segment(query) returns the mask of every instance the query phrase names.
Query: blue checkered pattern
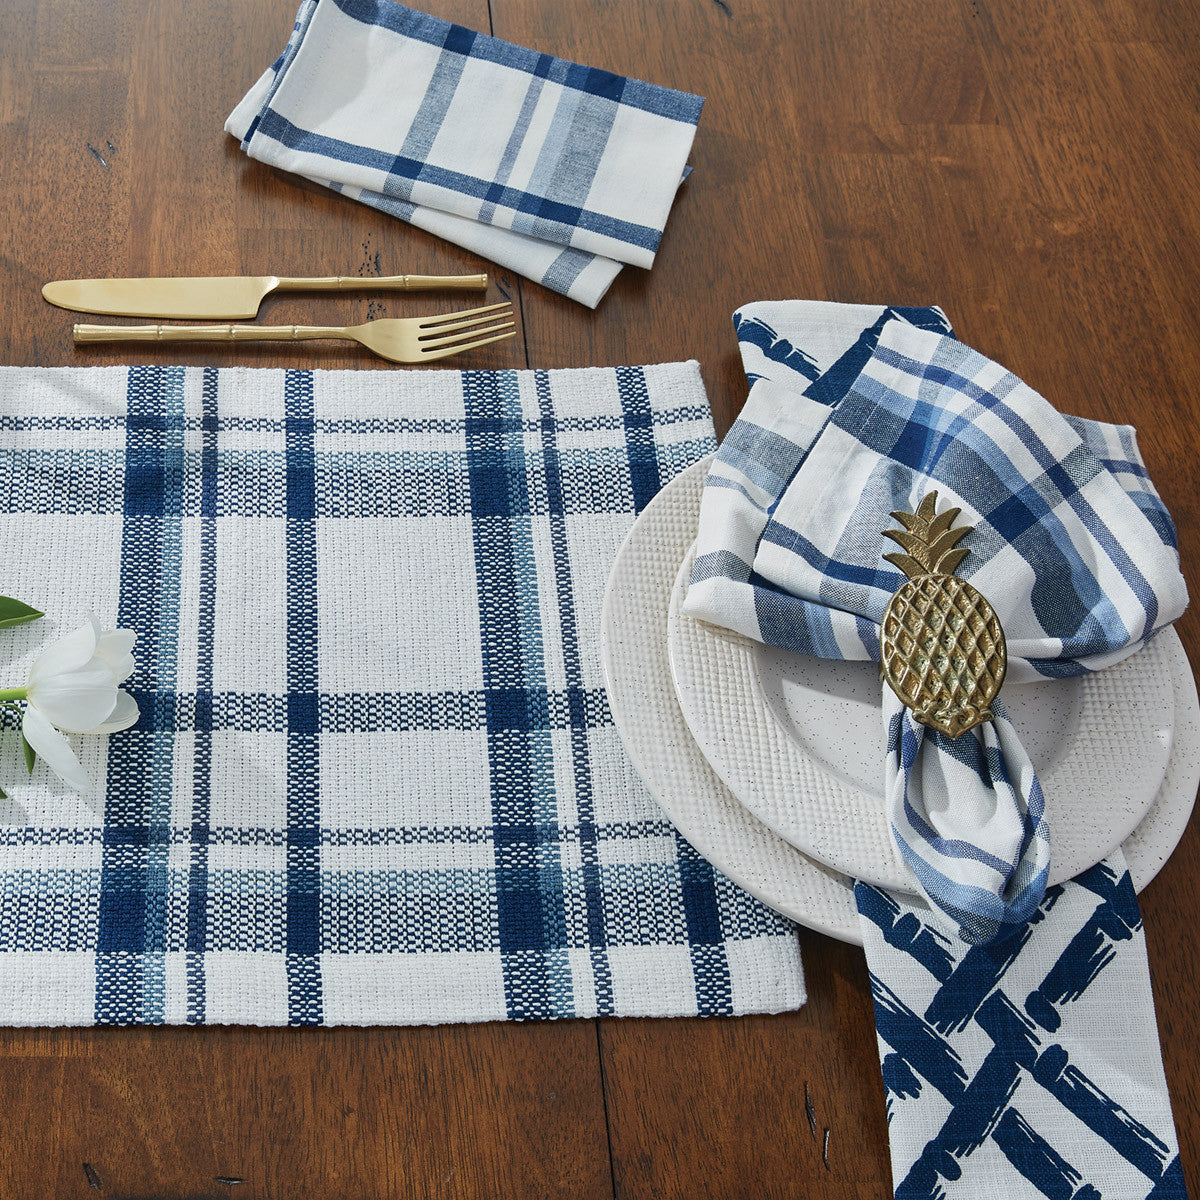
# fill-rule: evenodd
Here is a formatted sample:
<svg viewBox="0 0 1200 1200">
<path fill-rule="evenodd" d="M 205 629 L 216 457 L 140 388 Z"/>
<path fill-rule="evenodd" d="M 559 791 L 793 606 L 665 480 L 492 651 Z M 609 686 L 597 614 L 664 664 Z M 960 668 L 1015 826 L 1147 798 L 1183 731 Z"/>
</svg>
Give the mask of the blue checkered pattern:
<svg viewBox="0 0 1200 1200">
<path fill-rule="evenodd" d="M 1123 659 L 1183 612 L 1187 599 L 1170 518 L 1145 474 L 1131 429 L 1065 418 L 1012 374 L 952 338 L 941 310 L 792 303 L 750 305 L 735 317 L 752 394 L 711 469 L 703 499 L 696 561 L 685 612 L 787 650 L 829 658 L 879 659 L 879 627 L 889 599 L 906 578 L 883 559 L 894 510 L 913 512 L 924 495 L 937 489 L 940 509 L 961 507 L 969 555 L 957 571 L 990 600 L 1006 633 L 1010 679 L 1021 681 L 1098 670 Z M 888 752 L 881 770 L 895 840 L 918 885 L 971 942 L 983 942 L 1029 919 L 1046 887 L 1050 849 L 1040 784 L 999 700 L 995 720 L 956 740 L 923 728 L 886 685 L 883 690 Z"/>
<path fill-rule="evenodd" d="M 651 267 L 673 199 L 683 177 L 702 98 L 583 66 L 492 38 L 388 0 L 304 0 L 286 50 L 239 104 L 226 125 L 252 157 L 316 181 L 479 252 L 585 304 L 595 305 L 624 263 Z"/>
<path fill-rule="evenodd" d="M 163 1023 L 366 1024 L 779 1011 L 804 1002 L 797 942 L 789 925 L 718 875 L 669 827 L 636 777 L 609 716 L 599 661 L 600 606 L 609 563 L 636 514 L 665 482 L 713 448 L 710 415 L 696 364 L 557 372 L 324 372 L 141 367 L 31 372 L 0 368 L 0 519 L 13 591 L 45 602 L 46 620 L 5 633 L 19 679 L 38 650 L 87 611 L 138 631 L 133 689 L 143 718 L 118 736 L 77 739 L 83 765 L 104 785 L 102 822 L 40 766 L 26 783 L 14 726 L 0 738 L 0 773 L 10 796 L 0 829 L 0 1022 L 11 1024 Z"/>
<path fill-rule="evenodd" d="M 1142 925 L 1130 876 L 1119 853 L 1064 886 L 1052 888 L 1030 924 L 991 946 L 970 948 L 943 935 L 929 920 L 927 908 L 861 884 L 855 888 L 871 975 L 897 1200 L 1003 1197 L 1015 1200 L 1184 1198 L 1186 1194 L 1158 1042 Z"/>
</svg>

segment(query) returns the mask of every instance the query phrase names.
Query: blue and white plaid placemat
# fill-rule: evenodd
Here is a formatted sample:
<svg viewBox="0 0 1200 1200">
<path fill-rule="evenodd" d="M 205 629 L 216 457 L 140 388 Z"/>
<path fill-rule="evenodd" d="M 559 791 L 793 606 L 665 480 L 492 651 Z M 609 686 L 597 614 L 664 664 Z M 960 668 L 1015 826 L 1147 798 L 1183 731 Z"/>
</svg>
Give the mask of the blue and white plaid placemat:
<svg viewBox="0 0 1200 1200">
<path fill-rule="evenodd" d="M 251 157 L 323 184 L 483 255 L 593 308 L 624 264 L 651 267 L 694 139 L 703 98 L 554 57 L 468 29 L 389 0 L 304 0 L 285 51 L 246 94 L 225 124 Z"/>
<path fill-rule="evenodd" d="M 8 1024 L 171 1023 L 395 1024 L 622 1015 L 676 1015 L 788 1010 L 805 1000 L 797 941 L 789 925 L 716 874 L 666 823 L 635 775 L 608 714 L 597 643 L 607 569 L 634 517 L 665 481 L 713 449 L 711 418 L 696 364 L 545 372 L 331 372 L 153 367 L 0 371 L 0 518 L 7 590 L 47 609 L 47 620 L 0 633 L 16 684 L 36 651 L 88 613 L 137 630 L 139 726 L 110 738 L 80 739 L 83 764 L 103 785 L 103 820 L 57 788 L 42 766 L 26 782 L 15 729 L 0 736 L 0 784 L 11 793 L 0 829 L 0 1022 Z"/>
</svg>

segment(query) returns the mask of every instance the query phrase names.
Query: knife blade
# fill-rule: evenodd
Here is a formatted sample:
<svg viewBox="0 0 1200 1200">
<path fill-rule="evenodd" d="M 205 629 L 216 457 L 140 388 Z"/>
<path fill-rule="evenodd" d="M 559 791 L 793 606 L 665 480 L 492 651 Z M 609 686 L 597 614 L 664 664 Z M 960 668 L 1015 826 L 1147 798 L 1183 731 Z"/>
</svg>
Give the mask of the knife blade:
<svg viewBox="0 0 1200 1200">
<path fill-rule="evenodd" d="M 487 275 L 443 276 L 340 277 L 298 278 L 270 276 L 170 278 L 113 278 L 52 281 L 41 289 L 45 300 L 59 307 L 98 314 L 170 318 L 195 318 L 243 319 L 256 317 L 261 301 L 274 291 L 353 291 L 362 290 L 429 291 L 487 290 Z"/>
</svg>

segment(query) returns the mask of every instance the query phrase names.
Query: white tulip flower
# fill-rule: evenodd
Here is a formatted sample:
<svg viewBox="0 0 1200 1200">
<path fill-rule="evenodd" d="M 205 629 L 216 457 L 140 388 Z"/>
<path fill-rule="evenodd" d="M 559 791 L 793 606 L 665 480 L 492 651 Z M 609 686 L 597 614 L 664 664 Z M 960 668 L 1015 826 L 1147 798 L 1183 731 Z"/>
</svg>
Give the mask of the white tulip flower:
<svg viewBox="0 0 1200 1200">
<path fill-rule="evenodd" d="M 62 731 L 84 733 L 108 733 L 131 727 L 140 716 L 135 699 L 119 686 L 134 670 L 132 650 L 136 632 L 126 629 L 102 630 L 99 620 L 93 615 L 85 625 L 47 648 L 35 660 L 24 688 L 0 689 L 0 701 L 27 701 L 21 730 L 30 747 L 64 783 L 85 795 L 94 791 L 91 782 Z"/>
</svg>

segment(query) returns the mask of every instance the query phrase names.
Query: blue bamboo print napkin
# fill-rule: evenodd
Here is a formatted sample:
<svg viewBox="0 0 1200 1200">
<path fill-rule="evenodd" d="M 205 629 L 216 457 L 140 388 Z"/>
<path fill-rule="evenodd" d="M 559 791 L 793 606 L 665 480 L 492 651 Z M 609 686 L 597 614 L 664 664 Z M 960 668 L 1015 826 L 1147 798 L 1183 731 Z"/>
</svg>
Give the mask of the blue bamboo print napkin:
<svg viewBox="0 0 1200 1200">
<path fill-rule="evenodd" d="M 703 100 L 695 96 L 571 62 L 493 38 L 387 0 L 304 0 L 286 49 L 236 108 L 225 125 L 251 157 L 317 181 L 474 251 L 593 308 L 625 263 L 650 268 L 686 164 Z"/>
<path fill-rule="evenodd" d="M 869 967 L 888 1117 L 896 1200 L 927 1200 L 999 1196 L 1037 1200 L 1054 1197 L 1184 1200 L 1186 1193 L 1159 1045 L 1142 923 L 1128 870 L 1119 852 L 1074 880 L 1050 889 L 1030 924 L 985 947 L 972 947 L 939 931 L 922 905 L 859 883 L 856 891 Z"/>
<path fill-rule="evenodd" d="M 711 417 L 696 364 L 565 371 L 297 371 L 161 367 L 0 371 L 0 523 L 14 589 L 43 601 L 47 619 L 3 633 L 14 679 L 38 650 L 89 612 L 138 632 L 133 688 L 143 718 L 124 734 L 76 740 L 86 769 L 100 785 L 101 818 L 40 767 L 26 779 L 15 728 L 0 737 L 0 783 L 9 794 L 0 828 L 0 1023 L 30 1025 L 113 1023 L 395 1024 L 622 1015 L 730 1014 L 795 1008 L 805 1000 L 797 940 L 790 925 L 715 873 L 666 823 L 632 768 L 608 711 L 598 647 L 602 596 L 611 560 L 635 516 L 662 484 L 713 448 Z"/>
</svg>

